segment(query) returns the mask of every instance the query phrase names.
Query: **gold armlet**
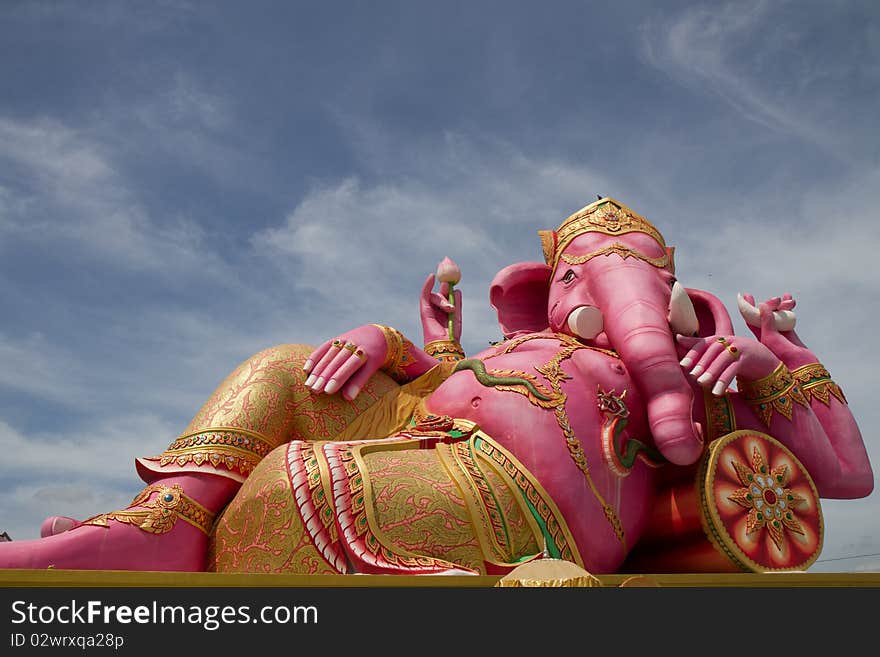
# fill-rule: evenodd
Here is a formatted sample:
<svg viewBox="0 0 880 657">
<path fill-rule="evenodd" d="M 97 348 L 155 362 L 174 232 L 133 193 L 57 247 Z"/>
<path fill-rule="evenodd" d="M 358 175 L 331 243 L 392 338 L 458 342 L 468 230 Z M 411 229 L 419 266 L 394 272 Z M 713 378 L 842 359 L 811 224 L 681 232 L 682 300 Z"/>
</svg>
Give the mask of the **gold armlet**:
<svg viewBox="0 0 880 657">
<path fill-rule="evenodd" d="M 848 403 L 840 387 L 832 380 L 829 372 L 819 363 L 812 363 L 800 367 L 792 371 L 793 376 L 800 386 L 807 400 L 817 399 L 828 407 L 830 403 L 830 395 L 834 396 L 842 403 Z"/>
<path fill-rule="evenodd" d="M 429 342 L 425 344 L 423 350 L 429 355 L 442 362 L 453 362 L 461 360 L 465 358 L 465 352 L 458 341 L 441 339 Z"/>
<path fill-rule="evenodd" d="M 221 427 L 216 427 L 180 436 L 159 456 L 148 459 L 158 461 L 160 467 L 184 466 L 236 472 L 246 477 L 251 473 L 256 466 L 276 445 L 260 434 L 241 429 Z"/>
<path fill-rule="evenodd" d="M 146 487 L 135 497 L 130 506 L 140 506 L 144 509 L 129 509 L 101 514 L 82 522 L 86 525 L 109 527 L 109 519 L 122 523 L 136 525 L 139 529 L 152 534 L 163 534 L 171 531 L 178 519 L 184 520 L 208 535 L 214 523 L 215 514 L 184 494 L 181 486 L 177 484 L 169 486 L 155 484 Z M 158 493 L 155 499 L 149 499 L 154 493 Z"/>
<path fill-rule="evenodd" d="M 414 345 L 397 330 L 388 326 L 372 324 L 383 332 L 386 342 L 386 356 L 381 369 L 401 384 L 409 379 L 404 369 L 414 363 Z"/>
<path fill-rule="evenodd" d="M 760 419 L 769 428 L 774 410 L 780 413 L 788 420 L 792 420 L 793 404 L 796 402 L 808 408 L 808 402 L 797 380 L 784 364 L 780 363 L 778 367 L 769 375 L 756 381 L 738 381 L 739 388 L 743 395 L 744 401 L 753 406 Z"/>
</svg>

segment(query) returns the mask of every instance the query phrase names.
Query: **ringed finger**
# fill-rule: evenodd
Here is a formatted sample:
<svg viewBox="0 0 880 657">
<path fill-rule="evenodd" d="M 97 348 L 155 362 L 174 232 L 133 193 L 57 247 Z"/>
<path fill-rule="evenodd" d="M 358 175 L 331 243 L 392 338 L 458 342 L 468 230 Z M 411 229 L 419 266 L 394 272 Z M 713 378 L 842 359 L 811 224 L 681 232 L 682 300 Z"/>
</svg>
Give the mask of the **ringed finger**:
<svg viewBox="0 0 880 657">
<path fill-rule="evenodd" d="M 341 339 L 337 338 L 332 340 L 330 346 L 314 367 L 304 385 L 311 387 L 317 380 L 322 372 L 337 355 L 345 343 Z"/>
<path fill-rule="evenodd" d="M 692 369 L 690 374 L 696 377 L 701 376 L 707 370 L 717 357 L 727 346 L 728 342 L 726 338 L 717 338 L 711 341 L 703 354 Z"/>
<path fill-rule="evenodd" d="M 330 347 L 332 343 L 332 340 L 327 340 L 315 349 L 307 358 L 303 365 L 303 370 L 308 373 L 312 370 L 314 366 L 324 355 Z"/>
<path fill-rule="evenodd" d="M 352 376 L 356 372 L 366 363 L 367 357 L 362 349 L 357 348 L 338 369 L 334 373 L 330 374 L 327 382 L 324 388 L 324 392 L 328 394 L 332 394 L 338 391 Z"/>
<path fill-rule="evenodd" d="M 704 387 L 713 386 L 719 381 L 730 366 L 738 361 L 740 357 L 739 349 L 734 344 L 726 343 L 709 365 L 707 365 L 705 371 L 698 377 L 697 382 Z"/>
<path fill-rule="evenodd" d="M 345 343 L 336 353 L 328 363 L 322 367 L 319 371 L 315 373 L 316 378 L 310 386 L 313 391 L 318 392 L 322 392 L 325 384 L 340 366 L 348 359 L 352 352 L 348 348 L 349 343 Z"/>
</svg>

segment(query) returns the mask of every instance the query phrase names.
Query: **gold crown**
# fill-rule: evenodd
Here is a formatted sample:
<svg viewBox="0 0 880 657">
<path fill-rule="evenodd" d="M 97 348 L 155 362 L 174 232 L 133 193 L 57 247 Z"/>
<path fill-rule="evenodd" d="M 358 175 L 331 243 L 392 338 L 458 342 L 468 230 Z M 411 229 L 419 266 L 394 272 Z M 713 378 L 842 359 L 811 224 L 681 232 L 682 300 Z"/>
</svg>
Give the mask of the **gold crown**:
<svg viewBox="0 0 880 657">
<path fill-rule="evenodd" d="M 606 197 L 598 200 L 572 214 L 562 222 L 556 231 L 546 230 L 538 231 L 541 238 L 545 261 L 555 272 L 561 253 L 577 236 L 591 232 L 596 232 L 612 236 L 639 231 L 650 236 L 671 256 L 671 249 L 667 247 L 663 235 L 645 218 L 614 199 Z"/>
</svg>

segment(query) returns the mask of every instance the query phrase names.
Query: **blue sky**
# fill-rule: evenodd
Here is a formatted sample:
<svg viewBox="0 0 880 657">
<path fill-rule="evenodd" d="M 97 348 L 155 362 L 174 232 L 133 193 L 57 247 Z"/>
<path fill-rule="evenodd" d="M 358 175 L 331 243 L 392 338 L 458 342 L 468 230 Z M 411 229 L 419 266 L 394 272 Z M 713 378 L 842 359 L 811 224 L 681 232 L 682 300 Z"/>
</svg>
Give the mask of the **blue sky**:
<svg viewBox="0 0 880 657">
<path fill-rule="evenodd" d="M 880 407 L 876 402 L 880 177 L 880 11 L 875 2 L 248 2 L 169 2 L 3 2 L 0 8 L 0 528 L 16 539 L 35 538 L 46 514 L 83 516 L 124 506 L 140 488 L 132 458 L 162 452 L 226 374 L 247 356 L 274 343 L 321 341 L 355 325 L 381 321 L 419 339 L 418 296 L 422 282 L 445 255 L 463 268 L 464 346 L 472 354 L 499 336 L 487 289 L 494 274 L 511 262 L 542 259 L 536 229 L 550 228 L 600 194 L 617 198 L 653 220 L 676 250 L 679 278 L 688 286 L 712 290 L 734 311 L 737 291 L 763 298 L 789 290 L 798 299 L 798 330 L 843 387 L 861 427 L 876 470 L 880 470 Z M 814 571 L 880 571 L 880 507 L 876 493 L 860 501 L 825 501 L 826 547 Z"/>
</svg>

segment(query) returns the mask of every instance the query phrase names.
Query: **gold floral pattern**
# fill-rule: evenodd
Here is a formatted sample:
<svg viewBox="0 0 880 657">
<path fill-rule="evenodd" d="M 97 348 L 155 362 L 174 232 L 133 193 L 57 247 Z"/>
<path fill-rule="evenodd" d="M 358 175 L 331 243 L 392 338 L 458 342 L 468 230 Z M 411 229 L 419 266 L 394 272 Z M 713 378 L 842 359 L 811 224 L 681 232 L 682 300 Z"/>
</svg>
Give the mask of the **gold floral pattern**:
<svg viewBox="0 0 880 657">
<path fill-rule="evenodd" d="M 170 486 L 158 485 L 147 486 L 131 502 L 130 507 L 143 507 L 139 509 L 129 509 L 100 514 L 84 521 L 83 525 L 109 527 L 109 520 L 114 520 L 121 523 L 134 525 L 145 532 L 153 534 L 163 534 L 171 531 L 179 518 L 208 534 L 213 524 L 215 514 L 184 494 L 180 483 Z M 156 493 L 155 499 L 150 499 Z"/>
<path fill-rule="evenodd" d="M 514 374 L 518 377 L 523 377 L 539 392 L 538 396 L 525 385 L 512 385 L 506 388 L 496 385 L 496 389 L 505 389 L 525 395 L 531 403 L 543 408 L 552 409 L 572 459 L 585 478 L 586 482 L 625 551 L 627 550 L 625 531 L 614 507 L 606 501 L 593 480 L 583 447 L 570 423 L 566 410 L 567 396 L 562 389 L 562 382 L 572 378 L 562 370 L 562 363 L 572 357 L 575 352 L 584 349 L 600 352 L 619 360 L 617 352 L 585 345 L 571 336 L 559 333 L 551 335 L 531 334 L 500 344 L 496 352 L 482 359 L 486 361 L 492 358 L 515 351 L 517 347 L 532 339 L 558 340 L 560 349 L 550 361 L 543 365 L 535 366 L 535 370 L 545 378 L 549 385 L 549 390 L 544 386 L 539 387 L 535 376 L 509 370 L 489 370 L 490 375 L 500 373 L 506 375 Z"/>
<path fill-rule="evenodd" d="M 289 344 L 272 347 L 257 354 L 240 364 L 218 387 L 196 415 L 183 433 L 188 435 L 221 427 L 240 429 L 259 436 L 274 447 L 292 440 L 333 440 L 364 411 L 375 404 L 383 396 L 399 386 L 382 372 L 370 378 L 356 398 L 350 402 L 339 395 L 316 395 L 303 384 L 307 375 L 302 369 L 305 361 L 315 348 L 309 345 Z"/>
<path fill-rule="evenodd" d="M 703 393 L 707 423 L 707 444 L 724 435 L 736 430 L 736 421 L 735 414 L 730 397 L 727 394 L 719 396 L 714 395 L 710 390 L 704 389 Z"/>
<path fill-rule="evenodd" d="M 459 342 L 454 340 L 435 340 L 425 344 L 423 350 L 429 355 L 440 361 L 451 362 L 455 362 L 461 360 L 465 357 L 465 353 Z"/>
<path fill-rule="evenodd" d="M 847 404 L 846 399 L 840 387 L 832 380 L 829 371 L 819 363 L 812 363 L 800 367 L 792 371 L 793 377 L 800 385 L 805 397 L 809 401 L 816 399 L 828 407 L 832 395 L 842 403 Z"/>
<path fill-rule="evenodd" d="M 301 517 L 287 469 L 287 446 L 281 446 L 270 453 L 253 472 L 234 499 L 219 516 L 209 542 L 207 570 L 218 572 L 287 573 L 310 574 L 337 574 L 345 572 L 344 568 L 332 564 L 316 545 Z"/>
<path fill-rule="evenodd" d="M 386 356 L 381 369 L 399 383 L 405 383 L 411 379 L 405 369 L 415 362 L 415 346 L 399 331 L 392 327 L 376 324 L 372 325 L 381 330 L 386 342 Z"/>
<path fill-rule="evenodd" d="M 437 558 L 478 571 L 484 571 L 484 557 L 474 531 L 473 522 L 464 503 L 461 492 L 442 465 L 435 450 L 409 449 L 381 451 L 364 454 L 363 460 L 371 486 L 372 499 L 366 502 L 371 505 L 377 533 L 392 551 L 404 554 L 418 554 Z"/>
<path fill-rule="evenodd" d="M 738 381 L 745 401 L 750 404 L 765 426 L 770 427 L 773 413 L 777 412 L 791 422 L 795 402 L 807 408 L 809 404 L 797 380 L 784 364 L 780 362 L 776 369 L 766 377 L 755 381 Z"/>
<path fill-rule="evenodd" d="M 565 248 L 578 236 L 590 232 L 596 232 L 608 235 L 618 235 L 634 232 L 646 233 L 666 251 L 666 245 L 662 235 L 647 219 L 637 214 L 616 200 L 609 198 L 603 198 L 589 205 L 568 217 L 555 232 L 555 237 L 551 240 L 541 234 L 546 263 L 555 271 L 560 257 Z M 671 265 L 667 258 L 663 266 Z"/>
<path fill-rule="evenodd" d="M 784 529 L 803 535 L 804 531 L 795 513 L 795 508 L 805 503 L 805 499 L 787 487 L 790 477 L 788 466 L 782 465 L 769 469 L 758 447 L 754 447 L 749 467 L 733 459 L 732 463 L 742 487 L 730 494 L 727 498 L 748 511 L 746 530 L 749 534 L 765 529 L 780 551 L 785 540 Z"/>
</svg>

